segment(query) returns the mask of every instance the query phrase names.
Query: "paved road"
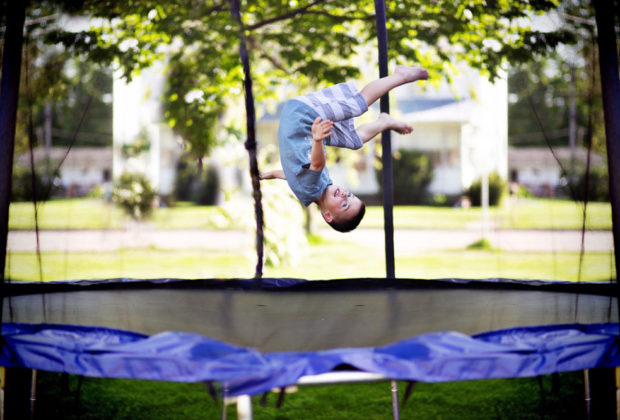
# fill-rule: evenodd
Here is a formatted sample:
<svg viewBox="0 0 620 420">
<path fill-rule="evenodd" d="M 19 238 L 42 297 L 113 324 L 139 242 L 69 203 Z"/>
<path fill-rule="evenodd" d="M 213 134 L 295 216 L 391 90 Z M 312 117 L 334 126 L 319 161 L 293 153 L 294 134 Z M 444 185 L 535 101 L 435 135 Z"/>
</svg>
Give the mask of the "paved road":
<svg viewBox="0 0 620 420">
<path fill-rule="evenodd" d="M 42 251 L 108 251 L 125 248 L 154 247 L 164 249 L 201 249 L 225 251 L 241 249 L 254 246 L 253 233 L 237 231 L 187 230 L 161 230 L 136 228 L 131 230 L 42 231 L 40 235 L 40 247 Z M 581 246 L 581 231 L 510 230 L 492 230 L 488 237 L 494 247 L 509 251 L 579 251 Z M 465 229 L 461 230 L 397 230 L 394 235 L 395 251 L 399 254 L 413 254 L 429 250 L 452 249 L 461 249 L 481 238 L 481 231 L 477 229 Z M 585 251 L 609 251 L 613 249 L 613 237 L 610 231 L 588 231 L 585 237 Z M 36 235 L 30 231 L 9 231 L 8 249 L 12 251 L 31 251 L 36 249 Z M 359 229 L 345 235 L 346 240 L 384 247 L 384 232 L 379 229 Z M 342 239 L 344 235 L 329 229 L 322 229 L 318 232 L 324 237 Z"/>
</svg>

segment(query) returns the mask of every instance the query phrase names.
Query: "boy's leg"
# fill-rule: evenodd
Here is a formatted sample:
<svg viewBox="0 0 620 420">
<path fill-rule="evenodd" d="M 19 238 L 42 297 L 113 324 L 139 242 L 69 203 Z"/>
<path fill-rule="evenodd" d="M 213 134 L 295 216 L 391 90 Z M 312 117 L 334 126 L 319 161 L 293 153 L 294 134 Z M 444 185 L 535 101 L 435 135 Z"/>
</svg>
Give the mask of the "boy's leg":
<svg viewBox="0 0 620 420">
<path fill-rule="evenodd" d="M 419 67 L 396 66 L 393 74 L 373 81 L 368 84 L 360 92 L 369 106 L 386 93 L 398 86 L 419 80 L 426 80 L 428 77 L 428 73 L 426 69 Z"/>
<path fill-rule="evenodd" d="M 404 122 L 396 120 L 386 113 L 381 113 L 376 121 L 364 124 L 356 127 L 356 131 L 360 138 L 364 144 L 385 130 L 390 129 L 402 134 L 410 134 L 414 129 L 408 124 Z"/>
</svg>

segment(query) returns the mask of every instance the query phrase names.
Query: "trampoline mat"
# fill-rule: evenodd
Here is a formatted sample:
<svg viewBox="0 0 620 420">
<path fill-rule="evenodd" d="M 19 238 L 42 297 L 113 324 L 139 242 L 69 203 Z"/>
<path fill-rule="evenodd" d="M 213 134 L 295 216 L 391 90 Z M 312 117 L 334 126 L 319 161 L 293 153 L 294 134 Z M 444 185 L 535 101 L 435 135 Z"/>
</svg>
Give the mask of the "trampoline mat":
<svg viewBox="0 0 620 420">
<path fill-rule="evenodd" d="M 618 311 L 613 284 L 574 283 L 496 279 L 480 281 L 452 279 L 436 280 L 386 279 L 356 279 L 321 281 L 307 281 L 292 279 L 265 279 L 260 287 L 247 280 L 220 281 L 216 280 L 138 280 L 119 279 L 99 281 L 58 282 L 42 284 L 6 284 L 2 320 L 18 323 L 38 324 L 42 323 L 96 326 L 127 330 L 152 335 L 166 331 L 180 331 L 199 334 L 241 347 L 252 347 L 261 352 L 314 351 L 335 348 L 381 346 L 425 333 L 441 331 L 454 331 L 470 335 L 498 329 L 532 325 L 617 322 Z"/>
</svg>

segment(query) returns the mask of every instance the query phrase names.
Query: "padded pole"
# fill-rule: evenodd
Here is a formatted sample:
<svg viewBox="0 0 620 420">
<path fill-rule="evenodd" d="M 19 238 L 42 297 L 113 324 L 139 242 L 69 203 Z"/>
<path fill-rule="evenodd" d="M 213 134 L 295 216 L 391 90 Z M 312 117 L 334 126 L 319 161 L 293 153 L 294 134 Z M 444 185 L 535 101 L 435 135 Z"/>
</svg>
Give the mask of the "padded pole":
<svg viewBox="0 0 620 420">
<path fill-rule="evenodd" d="M 614 243 L 616 270 L 617 298 L 620 304 L 620 84 L 618 68 L 618 59 L 614 15 L 614 3 L 607 0 L 594 0 L 595 14 L 598 36 L 599 62 L 603 99 L 609 180 L 610 184 L 610 197 L 612 212 L 612 224 Z"/>
<path fill-rule="evenodd" d="M 2 75 L 0 83 L 0 244 L 0 285 L 4 289 L 4 273 L 5 269 L 8 232 L 8 222 L 13 162 L 15 132 L 21 64 L 23 37 L 23 30 L 25 15 L 26 1 L 8 1 L 7 6 L 7 23 L 4 40 L 4 49 L 2 59 Z M 0 299 L 0 314 L 2 314 L 2 299 Z M 4 296 L 4 290 L 1 291 L 0 296 Z"/>
<path fill-rule="evenodd" d="M 256 241 L 257 261 L 254 279 L 257 286 L 261 283 L 263 267 L 263 245 L 264 241 L 263 228 L 263 221 L 262 196 L 260 186 L 259 173 L 256 153 L 257 145 L 255 131 L 255 115 L 254 100 L 252 90 L 252 81 L 249 60 L 246 43 L 245 30 L 241 16 L 239 4 L 239 0 L 231 0 L 231 12 L 233 16 L 237 21 L 239 25 L 240 41 L 240 57 L 242 62 L 244 74 L 247 139 L 244 145 L 248 151 L 251 177 L 255 207 L 256 225 Z"/>
<path fill-rule="evenodd" d="M 393 179 L 391 141 L 391 133 L 389 129 L 382 132 L 382 157 L 383 173 L 382 171 L 384 222 L 386 266 L 386 278 L 391 279 L 395 278 L 393 226 Z M 386 24 L 385 4 L 383 0 L 375 0 L 376 23 L 378 43 L 379 69 L 379 74 L 380 78 L 388 76 L 388 42 Z M 380 98 L 380 112 L 389 113 L 389 94 L 387 93 Z"/>
</svg>

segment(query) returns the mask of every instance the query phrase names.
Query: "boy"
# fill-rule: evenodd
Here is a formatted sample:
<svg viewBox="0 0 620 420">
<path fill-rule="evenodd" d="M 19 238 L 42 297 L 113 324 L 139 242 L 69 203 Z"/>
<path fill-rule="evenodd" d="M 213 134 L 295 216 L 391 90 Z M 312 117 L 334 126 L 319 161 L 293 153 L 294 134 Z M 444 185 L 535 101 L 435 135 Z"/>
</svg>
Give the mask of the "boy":
<svg viewBox="0 0 620 420">
<path fill-rule="evenodd" d="M 355 128 L 352 119 L 366 112 L 369 106 L 391 89 L 404 84 L 428 78 L 428 73 L 425 69 L 418 67 L 397 66 L 392 75 L 372 81 L 359 92 L 352 82 L 342 83 L 310 94 L 297 97 L 288 101 L 282 112 L 278 134 L 281 162 L 283 169 L 259 174 L 261 179 L 286 179 L 291 189 L 304 206 L 316 202 L 325 221 L 335 229 L 341 232 L 347 232 L 357 227 L 365 213 L 365 206 L 363 202 L 344 188 L 333 185 L 325 164 L 325 156 L 324 143 L 331 146 L 359 149 L 367 142 L 386 129 L 390 129 L 402 134 L 408 134 L 413 130 L 410 125 L 395 119 L 383 112 L 376 121 Z"/>
</svg>

